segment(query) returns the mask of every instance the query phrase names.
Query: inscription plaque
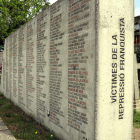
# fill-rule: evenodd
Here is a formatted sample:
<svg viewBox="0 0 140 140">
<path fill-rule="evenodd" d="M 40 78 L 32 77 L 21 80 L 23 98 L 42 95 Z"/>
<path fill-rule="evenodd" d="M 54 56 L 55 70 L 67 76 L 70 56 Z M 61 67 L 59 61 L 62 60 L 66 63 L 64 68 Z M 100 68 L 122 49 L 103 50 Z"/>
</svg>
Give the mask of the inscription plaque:
<svg viewBox="0 0 140 140">
<path fill-rule="evenodd" d="M 13 97 L 17 99 L 18 93 L 18 46 L 17 41 L 18 41 L 17 37 L 17 33 L 16 31 L 13 35 Z"/>
<path fill-rule="evenodd" d="M 133 1 L 127 0 L 124 1 L 120 0 L 116 1 L 112 0 L 58 0 L 57 2 L 48 7 L 30 21 L 26 23 L 15 32 L 6 38 L 3 55 L 3 66 L 1 90 L 7 98 L 11 98 L 13 102 L 23 109 L 28 114 L 33 114 L 35 119 L 39 122 L 53 130 L 58 137 L 63 140 L 132 140 L 132 132 L 133 110 L 132 106 L 133 102 L 133 64 L 134 42 L 133 44 L 134 30 Z M 1 60 L 1 52 L 0 54 L 0 62 Z"/>
<path fill-rule="evenodd" d="M 36 33 L 37 31 L 36 40 L 37 43 L 36 48 L 36 112 L 37 116 L 36 116 L 38 121 L 39 121 L 43 124 L 44 124 L 45 118 L 45 112 L 46 106 L 45 108 L 46 96 L 46 88 L 49 88 L 47 87 L 46 86 L 46 78 L 47 70 L 46 72 L 47 64 L 47 54 L 46 56 L 47 38 L 46 33 L 47 33 L 46 29 L 49 27 L 47 27 L 47 23 L 48 21 L 46 19 L 48 15 L 47 14 L 45 10 L 42 13 L 37 16 L 36 21 Z"/>
<path fill-rule="evenodd" d="M 23 26 L 19 29 L 18 34 L 18 101 L 20 104 L 21 105 L 24 107 L 25 107 L 25 99 L 26 101 L 25 96 L 26 98 L 25 93 L 25 79 L 24 81 L 25 75 L 25 67 L 24 67 L 26 55 L 25 54 L 25 46 L 26 48 L 25 43 L 25 32 L 26 26 Z"/>
<path fill-rule="evenodd" d="M 36 79 L 35 75 L 34 75 L 36 71 L 35 56 L 36 52 L 35 52 L 36 50 L 35 45 L 36 45 L 34 41 L 35 37 L 35 32 L 34 27 L 35 29 L 35 23 L 34 25 L 35 20 L 31 20 L 27 25 L 27 29 L 26 34 L 27 38 L 26 51 L 26 107 L 30 113 L 35 114 L 36 114 L 35 108 L 36 100 L 36 91 L 35 93 L 36 87 Z"/>
<path fill-rule="evenodd" d="M 59 2 L 61 3 L 57 4 L 50 8 L 50 51 L 49 49 L 50 53 L 49 65 L 50 69 L 49 82 L 49 93 L 50 97 L 49 101 L 50 111 L 50 121 L 56 125 L 63 129 L 63 123 L 65 115 L 64 114 L 63 109 L 64 111 L 63 103 L 64 89 L 61 87 L 63 86 L 62 81 L 64 77 L 64 73 L 63 68 L 64 70 L 65 65 L 63 65 L 63 60 L 62 56 L 64 44 L 64 34 L 66 33 L 65 26 L 63 26 L 63 22 L 65 21 L 65 16 L 62 10 L 62 5 L 63 7 L 64 2 Z"/>
</svg>

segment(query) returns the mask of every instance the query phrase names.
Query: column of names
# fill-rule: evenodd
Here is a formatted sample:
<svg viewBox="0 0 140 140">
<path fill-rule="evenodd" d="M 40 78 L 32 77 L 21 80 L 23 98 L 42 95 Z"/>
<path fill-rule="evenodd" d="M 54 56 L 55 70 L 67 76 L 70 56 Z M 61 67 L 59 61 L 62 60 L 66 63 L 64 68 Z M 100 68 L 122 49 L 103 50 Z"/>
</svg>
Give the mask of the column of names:
<svg viewBox="0 0 140 140">
<path fill-rule="evenodd" d="M 55 124 L 61 128 L 63 128 L 62 121 L 62 120 L 64 121 L 63 99 L 63 95 L 64 93 L 62 89 L 64 89 L 62 84 L 63 71 L 62 71 L 64 67 L 62 63 L 63 60 L 62 55 L 64 55 L 62 51 L 64 50 L 63 47 L 64 47 L 63 43 L 65 31 L 64 29 L 63 22 L 64 13 L 61 11 L 63 3 L 60 3 L 56 5 L 53 5 L 50 9 L 50 60 L 49 65 L 50 69 L 49 82 L 49 91 L 50 97 L 49 101 L 50 111 L 50 121 Z"/>
<path fill-rule="evenodd" d="M 9 89 L 8 88 L 9 86 L 8 77 L 9 63 L 9 59 L 8 55 L 9 51 L 9 38 L 7 38 L 6 45 L 6 93 L 8 96 Z"/>
<path fill-rule="evenodd" d="M 88 41 L 85 40 L 89 37 L 87 36 L 89 36 L 87 31 L 89 27 L 89 19 L 88 21 L 89 13 L 89 1 L 91 0 L 70 0 L 69 5 L 69 14 L 68 12 L 69 20 L 68 29 L 69 29 L 68 50 L 68 125 L 77 131 L 81 132 L 82 134 L 86 135 L 86 130 L 81 126 L 85 126 L 88 125 L 88 120 L 86 112 L 87 108 L 87 102 L 88 96 L 85 91 L 88 83 L 88 72 L 87 67 L 88 55 L 87 50 L 88 52 Z M 84 31 L 84 32 L 81 31 L 85 30 Z"/>
<path fill-rule="evenodd" d="M 27 34 L 26 32 L 27 37 L 26 52 L 26 105 L 27 109 L 31 111 L 32 113 L 33 111 L 33 103 L 35 104 L 34 102 L 36 98 L 35 95 L 36 97 L 35 92 L 35 87 L 34 83 L 35 77 L 33 74 L 34 74 L 33 72 L 34 70 L 32 69 L 35 69 L 35 58 L 34 54 L 35 48 L 33 40 L 33 32 L 34 34 L 33 27 L 34 25 L 32 23 L 28 23 L 30 24 L 27 24 Z"/>
<path fill-rule="evenodd" d="M 13 35 L 12 33 L 9 37 L 9 94 L 12 95 L 12 89 L 13 85 L 12 87 L 13 79 L 12 81 L 13 77 L 13 61 L 12 63 L 13 59 Z"/>
<path fill-rule="evenodd" d="M 18 52 L 17 47 L 17 33 L 14 33 L 13 38 L 13 97 L 17 97 L 17 93 L 18 95 L 17 90 L 18 76 L 17 78 L 18 74 L 17 76 L 18 70 L 17 72 L 18 65 L 17 61 L 18 62 L 17 60 L 18 58 L 18 54 L 17 50 Z"/>
<path fill-rule="evenodd" d="M 23 54 L 23 49 L 24 45 L 23 47 L 24 41 L 24 27 L 23 27 L 19 29 L 18 38 L 18 99 L 19 103 L 25 106 L 25 99 L 22 97 L 24 96 L 23 93 L 24 95 L 23 90 L 24 86 L 23 88 L 24 85 L 23 84 L 23 78 L 24 74 L 23 76 L 24 73 L 23 60 L 24 59 Z"/>
<path fill-rule="evenodd" d="M 38 14 L 37 21 L 37 40 L 36 57 L 36 101 L 37 115 L 37 119 L 42 123 L 44 123 L 45 115 L 45 108 L 46 92 L 46 88 L 45 84 L 46 78 L 46 60 L 45 56 L 46 50 L 46 46 L 47 36 L 45 36 L 45 30 L 47 25 L 47 21 L 45 19 L 47 15 L 45 10 L 44 12 L 42 12 L 39 16 Z"/>
</svg>

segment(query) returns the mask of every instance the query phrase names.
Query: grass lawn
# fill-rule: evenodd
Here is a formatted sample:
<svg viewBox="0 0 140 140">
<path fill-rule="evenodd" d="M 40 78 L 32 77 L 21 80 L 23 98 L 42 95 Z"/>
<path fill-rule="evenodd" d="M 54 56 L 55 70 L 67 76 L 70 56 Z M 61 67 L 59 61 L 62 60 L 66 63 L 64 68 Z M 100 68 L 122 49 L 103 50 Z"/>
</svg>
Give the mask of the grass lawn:
<svg viewBox="0 0 140 140">
<path fill-rule="evenodd" d="M 0 95 L 0 116 L 4 122 L 5 124 L 11 132 L 16 139 L 27 140 L 59 140 L 50 129 L 43 126 L 34 120 L 35 119 L 31 116 L 26 115 L 20 108 L 14 105 L 10 100 L 5 98 L 1 92 Z"/>
<path fill-rule="evenodd" d="M 133 127 L 136 128 L 140 128 L 140 113 L 138 111 L 137 113 L 135 109 L 133 112 Z"/>
</svg>

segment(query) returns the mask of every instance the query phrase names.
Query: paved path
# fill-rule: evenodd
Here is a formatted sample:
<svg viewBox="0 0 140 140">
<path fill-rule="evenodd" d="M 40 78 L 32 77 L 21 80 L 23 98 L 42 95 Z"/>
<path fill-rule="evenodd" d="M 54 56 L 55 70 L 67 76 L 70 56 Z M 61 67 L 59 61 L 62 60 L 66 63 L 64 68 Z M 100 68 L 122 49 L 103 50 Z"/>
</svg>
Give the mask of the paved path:
<svg viewBox="0 0 140 140">
<path fill-rule="evenodd" d="M 16 140 L 14 136 L 12 134 L 8 129 L 6 125 L 4 123 L 2 119 L 0 117 L 0 140 Z"/>
</svg>

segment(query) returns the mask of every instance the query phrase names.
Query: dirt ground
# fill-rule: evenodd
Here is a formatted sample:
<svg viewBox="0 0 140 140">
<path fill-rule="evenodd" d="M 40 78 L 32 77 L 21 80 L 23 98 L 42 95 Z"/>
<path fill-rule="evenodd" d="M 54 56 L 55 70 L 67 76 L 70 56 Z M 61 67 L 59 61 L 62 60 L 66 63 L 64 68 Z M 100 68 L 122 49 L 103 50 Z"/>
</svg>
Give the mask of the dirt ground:
<svg viewBox="0 0 140 140">
<path fill-rule="evenodd" d="M 133 128 L 133 139 L 131 140 L 140 140 L 140 128 Z"/>
</svg>

